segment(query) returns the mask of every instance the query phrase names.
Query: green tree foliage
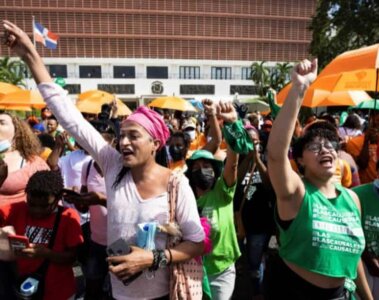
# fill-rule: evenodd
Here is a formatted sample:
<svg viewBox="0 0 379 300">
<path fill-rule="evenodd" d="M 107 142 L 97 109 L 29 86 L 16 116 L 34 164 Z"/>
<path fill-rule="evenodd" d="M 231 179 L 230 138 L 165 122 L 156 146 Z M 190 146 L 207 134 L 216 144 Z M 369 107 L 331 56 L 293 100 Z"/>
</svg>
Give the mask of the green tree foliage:
<svg viewBox="0 0 379 300">
<path fill-rule="evenodd" d="M 322 68 L 338 55 L 346 51 L 374 44 L 379 42 L 379 0 L 319 0 L 317 10 L 310 27 L 313 33 L 313 37 L 310 47 L 310 52 L 313 56 L 318 57 L 320 67 Z"/>
<path fill-rule="evenodd" d="M 265 95 L 265 90 L 269 84 L 270 75 L 270 71 L 268 67 L 264 65 L 266 64 L 265 60 L 261 62 L 254 62 L 251 66 L 250 76 L 251 78 L 257 86 L 258 88 L 258 93 L 261 97 Z"/>
<path fill-rule="evenodd" d="M 284 63 L 277 63 L 275 67 L 271 72 L 270 77 L 270 87 L 276 90 L 276 91 L 280 91 L 290 80 L 290 73 L 292 69 L 292 65 L 290 63 L 286 62 Z"/>
<path fill-rule="evenodd" d="M 255 84 L 258 88 L 258 93 L 260 97 L 265 97 L 266 94 L 269 87 L 273 88 L 277 91 L 281 90 L 290 80 L 290 72 L 292 68 L 291 64 L 287 62 L 283 63 L 277 63 L 275 67 L 271 68 L 265 65 L 267 63 L 264 61 L 260 62 L 254 62 L 251 66 L 250 78 L 254 81 Z"/>
<path fill-rule="evenodd" d="M 27 68 L 25 64 L 20 60 L 12 60 L 8 57 L 5 57 L 0 59 L 0 82 L 4 82 L 12 84 L 21 86 L 25 86 L 25 82 L 24 80 L 27 73 Z"/>
</svg>

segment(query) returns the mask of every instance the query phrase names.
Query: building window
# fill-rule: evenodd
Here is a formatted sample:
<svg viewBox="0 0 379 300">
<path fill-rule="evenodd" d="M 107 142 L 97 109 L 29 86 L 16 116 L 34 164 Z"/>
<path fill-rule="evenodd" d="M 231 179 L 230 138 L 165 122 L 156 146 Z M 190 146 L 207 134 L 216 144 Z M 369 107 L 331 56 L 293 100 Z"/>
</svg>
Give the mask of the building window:
<svg viewBox="0 0 379 300">
<path fill-rule="evenodd" d="M 147 67 L 147 78 L 150 79 L 167 79 L 168 77 L 168 67 Z"/>
<path fill-rule="evenodd" d="M 227 79 L 231 79 L 231 67 L 212 67 L 211 72 L 212 72 L 211 77 L 213 79 L 223 79 L 223 80 Z"/>
<path fill-rule="evenodd" d="M 242 67 L 241 72 L 241 79 L 244 80 L 251 80 L 251 68 L 249 67 Z"/>
<path fill-rule="evenodd" d="M 135 67 L 133 66 L 114 66 L 113 68 L 114 78 L 135 78 Z"/>
<path fill-rule="evenodd" d="M 214 95 L 215 91 L 215 86 L 213 85 L 180 85 L 180 94 L 185 95 L 202 95 L 200 94 Z"/>
<path fill-rule="evenodd" d="M 51 76 L 55 78 L 58 77 L 67 78 L 67 66 L 65 65 L 48 65 L 48 68 L 50 75 Z"/>
<path fill-rule="evenodd" d="M 66 84 L 64 87 L 64 89 L 68 91 L 69 94 L 80 94 L 81 92 L 81 85 L 79 84 Z"/>
<path fill-rule="evenodd" d="M 101 90 L 105 91 L 112 94 L 134 94 L 135 92 L 135 86 L 132 84 L 98 84 L 98 89 Z"/>
<path fill-rule="evenodd" d="M 240 95 L 254 95 L 258 94 L 258 87 L 254 85 L 231 85 L 230 88 L 230 95 L 235 95 L 233 94 L 237 93 Z"/>
<path fill-rule="evenodd" d="M 80 78 L 101 78 L 101 66 L 79 66 L 79 74 Z"/>
<path fill-rule="evenodd" d="M 182 66 L 180 66 L 180 79 L 200 79 L 200 67 Z"/>
</svg>

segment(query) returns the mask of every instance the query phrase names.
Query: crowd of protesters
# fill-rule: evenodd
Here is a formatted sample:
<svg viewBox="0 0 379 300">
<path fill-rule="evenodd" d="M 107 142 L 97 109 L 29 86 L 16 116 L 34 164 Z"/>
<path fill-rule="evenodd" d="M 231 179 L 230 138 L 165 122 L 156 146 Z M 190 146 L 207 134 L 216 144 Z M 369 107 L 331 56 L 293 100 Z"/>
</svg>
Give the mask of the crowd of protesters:
<svg viewBox="0 0 379 300">
<path fill-rule="evenodd" d="M 238 115 L 239 110 L 232 103 L 203 100 L 203 110 L 198 113 L 156 110 L 141 106 L 125 118 L 118 118 L 116 101 L 104 106 L 98 116 L 82 116 L 63 88 L 53 82 L 40 57 L 26 33 L 9 21 L 3 21 L 7 46 L 27 64 L 47 105 L 41 112 L 41 119 L 31 117 L 24 121 L 6 112 L 0 112 L 0 299 L 75 299 L 78 293 L 73 272 L 74 265 L 81 267 L 85 280 L 84 299 L 232 299 L 240 265 L 245 263 L 253 299 L 379 299 L 379 176 L 378 149 L 379 115 L 360 116 L 351 112 L 344 121 L 326 113 L 310 116 L 302 125 L 298 117 L 304 93 L 317 75 L 317 60 L 299 62 L 292 71 L 292 88 L 277 116 L 269 114 L 263 118 L 258 112 Z M 241 253 L 245 254 L 246 260 L 240 260 Z M 272 250 L 268 245 L 276 240 Z"/>
</svg>

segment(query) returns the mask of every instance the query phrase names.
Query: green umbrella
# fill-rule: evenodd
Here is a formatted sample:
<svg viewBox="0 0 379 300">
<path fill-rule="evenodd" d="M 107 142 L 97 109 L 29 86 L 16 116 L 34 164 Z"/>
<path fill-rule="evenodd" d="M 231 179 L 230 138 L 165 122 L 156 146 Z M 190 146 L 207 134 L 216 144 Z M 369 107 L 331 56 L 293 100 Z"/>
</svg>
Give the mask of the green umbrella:
<svg viewBox="0 0 379 300">
<path fill-rule="evenodd" d="M 374 100 L 373 98 L 372 100 L 364 101 L 357 105 L 349 108 L 352 109 L 359 109 L 357 110 L 363 109 L 374 110 L 379 110 L 379 99 Z"/>
<path fill-rule="evenodd" d="M 240 99 L 239 102 L 244 104 L 248 106 L 250 111 L 256 111 L 256 110 L 261 112 L 266 111 L 268 111 L 270 107 L 268 103 L 257 98 L 254 98 L 250 99 Z"/>
</svg>

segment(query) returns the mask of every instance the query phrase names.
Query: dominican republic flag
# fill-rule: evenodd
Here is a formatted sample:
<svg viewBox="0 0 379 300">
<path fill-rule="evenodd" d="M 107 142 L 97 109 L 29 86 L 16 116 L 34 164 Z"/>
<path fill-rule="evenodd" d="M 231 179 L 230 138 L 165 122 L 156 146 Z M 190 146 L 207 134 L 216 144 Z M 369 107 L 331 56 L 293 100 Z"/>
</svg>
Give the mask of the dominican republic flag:
<svg viewBox="0 0 379 300">
<path fill-rule="evenodd" d="M 33 28 L 34 37 L 35 41 L 42 43 L 46 48 L 51 49 L 56 49 L 59 36 L 53 33 L 39 23 L 38 22 L 34 22 L 34 30 Z"/>
</svg>

